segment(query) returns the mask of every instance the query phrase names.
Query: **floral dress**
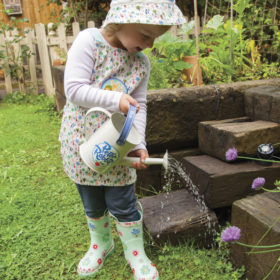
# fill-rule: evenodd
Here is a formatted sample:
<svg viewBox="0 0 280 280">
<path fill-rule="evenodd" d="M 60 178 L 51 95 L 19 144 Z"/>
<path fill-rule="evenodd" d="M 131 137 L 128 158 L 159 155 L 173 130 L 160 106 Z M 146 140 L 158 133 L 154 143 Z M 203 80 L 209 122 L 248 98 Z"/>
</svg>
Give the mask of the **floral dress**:
<svg viewBox="0 0 280 280">
<path fill-rule="evenodd" d="M 63 115 L 59 139 L 61 143 L 61 152 L 64 169 L 67 175 L 76 183 L 84 185 L 101 186 L 123 186 L 131 184 L 136 181 L 136 170 L 127 166 L 119 165 L 115 166 L 105 174 L 98 174 L 85 165 L 80 156 L 79 151 L 79 147 L 85 140 L 85 136 L 93 134 L 107 119 L 106 115 L 98 112 L 94 113 L 88 117 L 85 124 L 85 114 L 89 108 L 73 104 L 68 99 L 63 110 Z M 93 28 L 82 31 L 83 33 L 87 32 L 87 36 L 91 36 L 90 39 L 91 45 L 90 50 L 91 58 L 94 62 L 94 66 L 91 72 L 90 83 L 92 87 L 101 89 L 121 92 L 133 95 L 133 92 L 144 78 L 148 75 L 148 63 L 147 59 L 142 53 L 130 54 L 127 51 L 111 47 L 104 39 L 98 29 Z M 72 71 L 78 71 L 76 68 Z"/>
</svg>

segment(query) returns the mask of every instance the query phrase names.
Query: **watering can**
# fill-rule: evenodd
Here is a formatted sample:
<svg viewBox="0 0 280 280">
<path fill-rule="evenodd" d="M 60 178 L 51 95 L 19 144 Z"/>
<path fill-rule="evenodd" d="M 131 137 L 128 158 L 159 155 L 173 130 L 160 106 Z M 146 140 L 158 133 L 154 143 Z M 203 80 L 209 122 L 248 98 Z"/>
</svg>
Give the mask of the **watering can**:
<svg viewBox="0 0 280 280">
<path fill-rule="evenodd" d="M 136 106 L 130 105 L 128 113 L 126 117 L 121 113 L 111 113 L 104 108 L 96 107 L 89 109 L 86 114 L 85 121 L 89 115 L 95 112 L 102 112 L 108 116 L 108 120 L 90 136 L 86 136 L 86 140 L 80 147 L 80 155 L 85 164 L 94 171 L 101 174 L 106 172 L 115 165 L 120 164 L 130 165 L 134 162 L 140 162 L 140 158 L 134 157 L 125 157 L 134 147 L 140 143 L 141 137 L 133 123 L 136 113 Z M 162 164 L 167 169 L 167 152 L 163 159 L 156 159 L 148 158 L 143 162 L 146 164 Z"/>
</svg>

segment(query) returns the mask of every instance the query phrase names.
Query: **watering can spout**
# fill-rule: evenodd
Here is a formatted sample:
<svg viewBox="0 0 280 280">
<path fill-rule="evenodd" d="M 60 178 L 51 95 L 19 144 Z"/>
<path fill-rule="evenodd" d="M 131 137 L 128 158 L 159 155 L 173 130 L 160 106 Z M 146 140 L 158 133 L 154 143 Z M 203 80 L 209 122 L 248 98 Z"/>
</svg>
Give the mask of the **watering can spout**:
<svg viewBox="0 0 280 280">
<path fill-rule="evenodd" d="M 149 165 L 161 165 L 166 169 L 164 170 L 168 170 L 168 151 L 166 151 L 166 152 L 163 157 L 164 158 L 146 158 L 146 161 L 145 159 L 144 164 Z M 140 158 L 138 157 L 124 157 L 123 159 L 123 163 L 127 165 L 131 165 L 131 163 L 140 162 Z"/>
</svg>

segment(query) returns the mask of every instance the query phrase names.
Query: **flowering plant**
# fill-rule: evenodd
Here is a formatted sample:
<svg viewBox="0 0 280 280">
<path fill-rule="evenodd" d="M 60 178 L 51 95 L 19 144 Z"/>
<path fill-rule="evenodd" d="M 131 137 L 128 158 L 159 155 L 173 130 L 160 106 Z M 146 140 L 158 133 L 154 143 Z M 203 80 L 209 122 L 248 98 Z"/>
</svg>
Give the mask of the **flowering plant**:
<svg viewBox="0 0 280 280">
<path fill-rule="evenodd" d="M 237 159 L 237 158 L 241 159 L 245 159 L 258 161 L 274 163 L 280 163 L 280 161 L 278 160 L 264 159 L 251 157 L 243 156 L 238 155 L 238 152 L 236 148 L 232 148 L 228 149 L 225 155 L 227 161 L 233 161 Z"/>
<path fill-rule="evenodd" d="M 280 215 L 263 235 L 257 243 L 256 245 L 251 245 L 238 241 L 241 236 L 241 229 L 236 226 L 230 226 L 223 230 L 221 234 L 221 242 L 233 243 L 242 246 L 247 247 L 252 249 L 251 251 L 247 252 L 248 254 L 267 253 L 277 252 L 280 251 L 280 244 L 266 245 L 258 245 L 268 233 L 280 220 Z M 266 181 L 264 177 L 258 177 L 253 180 L 251 187 L 253 190 L 257 190 L 261 189 L 267 192 L 280 192 L 280 180 L 275 180 L 274 184 L 277 189 L 271 190 L 264 188 Z M 280 270 L 280 264 L 279 266 L 280 259 L 280 255 L 273 267 L 263 279 L 264 280 L 268 278 L 276 268 L 278 264 L 277 272 Z M 236 154 L 236 150 L 231 150 L 231 156 Z M 258 250 L 253 251 L 257 248 Z"/>
</svg>

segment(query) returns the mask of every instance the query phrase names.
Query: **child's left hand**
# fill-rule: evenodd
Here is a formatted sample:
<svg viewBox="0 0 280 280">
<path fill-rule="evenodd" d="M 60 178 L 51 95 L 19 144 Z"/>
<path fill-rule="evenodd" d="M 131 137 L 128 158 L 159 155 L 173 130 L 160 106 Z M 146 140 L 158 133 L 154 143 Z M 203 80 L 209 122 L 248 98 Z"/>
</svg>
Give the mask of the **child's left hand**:
<svg viewBox="0 0 280 280">
<path fill-rule="evenodd" d="M 142 170 L 140 169 L 146 169 L 148 166 L 143 163 L 147 157 L 148 159 L 149 157 L 149 155 L 147 150 L 143 149 L 138 149 L 140 150 L 135 150 L 129 153 L 128 156 L 129 157 L 138 157 L 140 158 L 140 162 L 136 163 L 132 163 L 131 166 L 132 167 L 136 169 Z"/>
</svg>

